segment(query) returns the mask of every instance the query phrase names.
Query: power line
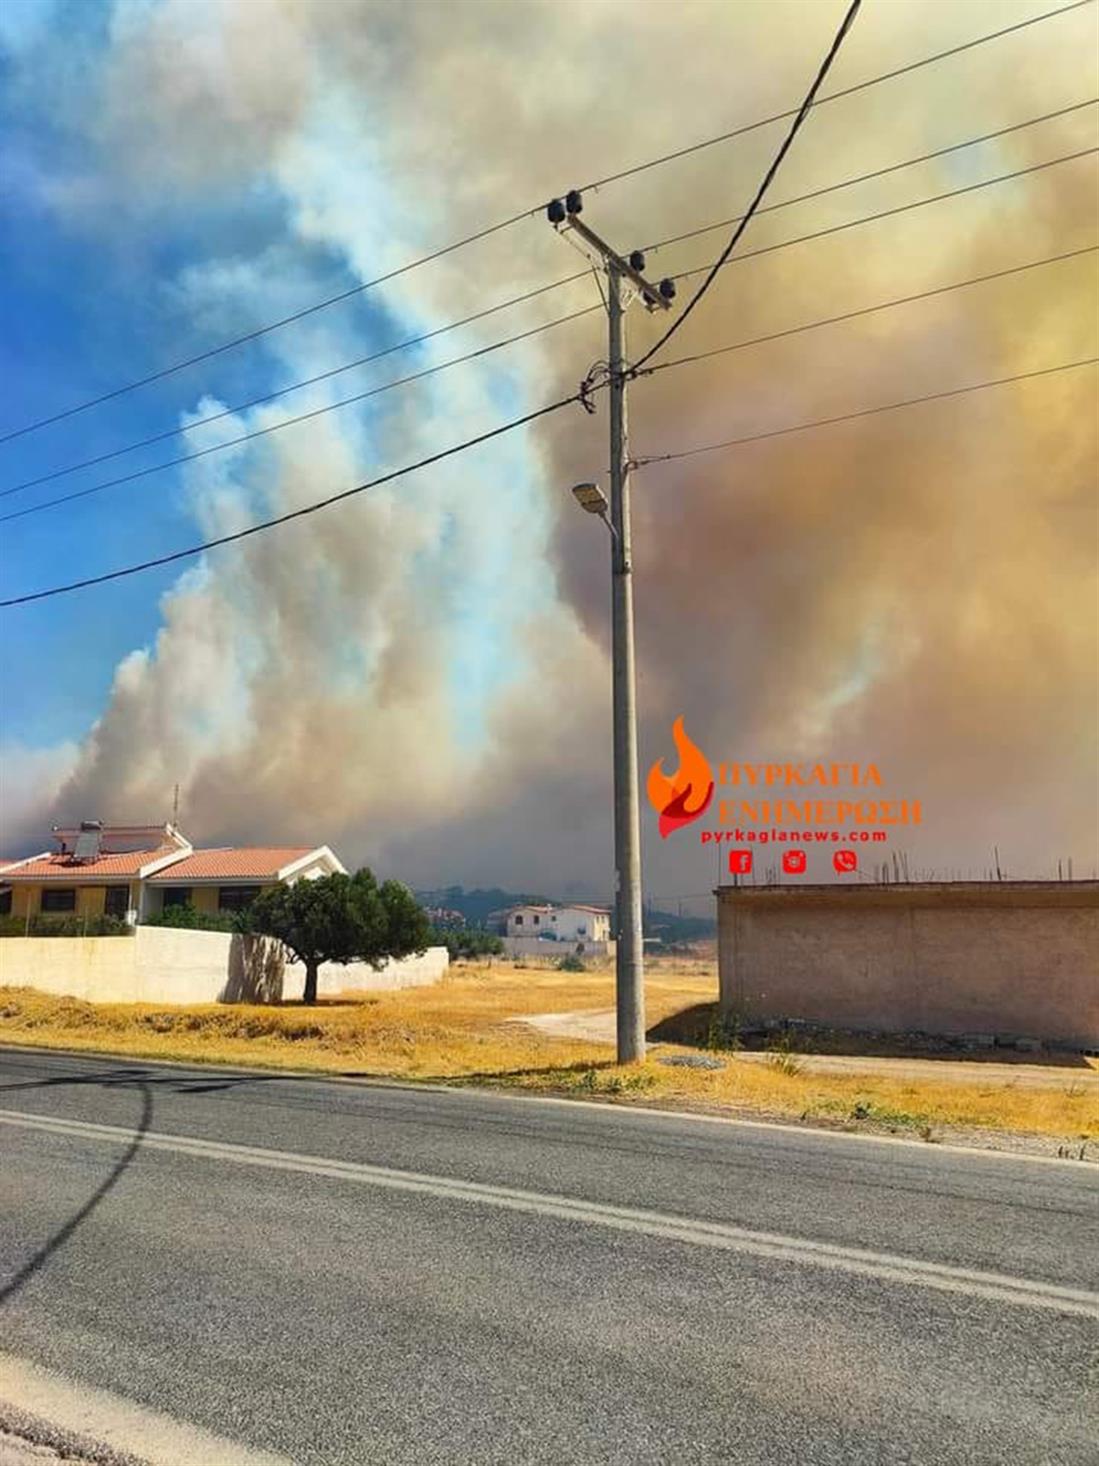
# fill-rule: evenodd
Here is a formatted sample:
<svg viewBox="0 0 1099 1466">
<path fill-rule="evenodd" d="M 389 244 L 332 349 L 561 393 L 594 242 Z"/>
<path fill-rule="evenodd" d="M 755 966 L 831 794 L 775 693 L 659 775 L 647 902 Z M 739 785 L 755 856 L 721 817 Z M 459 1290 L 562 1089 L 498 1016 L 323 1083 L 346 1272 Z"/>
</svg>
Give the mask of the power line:
<svg viewBox="0 0 1099 1466">
<path fill-rule="evenodd" d="M 1072 3 L 982 35 L 971 40 L 817 98 L 813 106 L 818 107 L 847 97 L 886 81 L 894 79 L 1034 25 L 1084 7 L 1094 0 L 1074 0 Z M 607 176 L 585 186 L 586 189 L 595 189 L 631 177 L 652 167 L 680 159 L 711 147 L 737 138 L 758 129 L 795 116 L 798 109 L 790 109 L 742 126 Z"/>
<path fill-rule="evenodd" d="M 434 329 L 403 340 L 364 356 L 275 390 L 189 422 L 185 429 L 177 426 L 124 446 L 63 467 L 0 490 L 0 498 L 8 496 L 169 439 L 181 434 L 279 399 L 292 392 L 312 386 L 354 369 L 374 363 L 398 352 L 417 347 L 453 330 L 476 322 L 512 306 L 520 304 L 587 277 L 588 271 L 584 270 L 513 297 Z M 558 322 L 549 322 L 546 329 Z"/>
<path fill-rule="evenodd" d="M 208 550 L 239 541 L 280 525 L 303 518 L 337 503 L 405 476 L 486 442 L 580 401 L 580 394 L 576 393 L 522 415 L 483 433 L 325 499 L 226 535 L 211 539 L 175 552 L 99 575 L 0 601 L 0 609 L 25 604 L 113 581 L 201 554 Z"/>
<path fill-rule="evenodd" d="M 739 241 L 773 181 L 813 104 L 814 99 L 831 67 L 861 7 L 861 0 L 851 0 L 849 7 L 811 86 L 794 118 L 791 126 L 763 178 L 748 208 L 721 254 L 692 298 L 657 340 L 626 373 L 631 377 L 664 346 L 681 328 L 704 296 Z"/>
<path fill-rule="evenodd" d="M 978 191 L 985 188 L 1042 171 L 1055 166 L 1099 153 L 1099 147 L 1092 147 L 1012 171 L 984 180 L 884 210 L 788 240 L 746 251 L 726 261 L 726 267 L 781 250 L 789 246 L 828 237 L 861 225 L 899 215 L 924 206 Z M 712 266 L 702 265 L 676 274 L 673 279 L 681 280 L 711 271 Z M 634 368 L 640 368 L 640 361 Z"/>
<path fill-rule="evenodd" d="M 171 376 L 186 368 L 208 360 L 372 289 L 457 250 L 497 233 L 530 216 L 530 209 L 519 213 L 415 259 L 401 266 L 216 346 L 203 351 L 93 398 L 0 435 L 0 444 L 61 421 L 135 390 Z"/>
<path fill-rule="evenodd" d="M 539 212 L 542 205 L 520 212 L 412 260 L 388 272 L 316 302 L 297 311 L 102 394 L 0 434 L 0 445 L 61 421 L 180 372 L 370 290 L 458 250 L 504 230 Z M 815 107 L 835 101 L 1001 38 L 1092 4 L 1095 0 L 1074 0 L 1068 4 L 1001 28 L 816 99 Z M 736 138 L 795 115 L 790 111 L 777 113 L 593 181 L 582 187 L 594 190 Z"/>
<path fill-rule="evenodd" d="M 594 311 L 600 307 L 589 307 L 424 370 L 380 385 L 364 392 L 236 437 L 87 487 L 1 516 L 0 523 L 9 522 L 128 483 L 270 434 L 430 376 L 448 368 L 487 354 Z M 736 264 L 804 242 L 811 241 L 930 204 L 997 184 L 1099 151 L 1092 148 L 909 203 L 738 255 L 726 264 Z M 708 270 L 711 266 L 701 266 L 674 276 L 680 280 Z M 660 368 L 638 368 L 637 375 L 645 375 Z M 3 492 L 2 497 L 28 485 L 17 485 Z M 584 277 L 587 272 L 580 272 L 574 279 Z M 810 329 L 818 323 L 796 329 Z"/>
<path fill-rule="evenodd" d="M 167 459 L 162 463 L 153 463 L 146 468 L 136 469 L 130 474 L 123 474 L 77 490 L 70 494 L 61 494 L 55 498 L 48 498 L 37 504 L 31 504 L 25 509 L 14 510 L 8 515 L 0 515 L 0 523 L 5 523 L 65 504 L 100 493 L 108 488 L 116 488 L 164 471 L 208 456 L 212 453 L 219 453 L 224 449 L 229 449 L 279 431 L 310 421 L 315 418 L 373 397 L 397 387 L 403 387 L 427 377 L 477 358 L 484 356 L 532 336 L 536 336 L 546 330 L 551 330 L 557 325 L 562 325 L 599 310 L 599 306 L 587 306 L 580 310 L 516 334 L 505 339 L 452 358 L 448 361 L 396 379 L 342 399 L 338 402 L 329 403 L 322 408 L 315 408 L 308 412 L 299 413 L 291 418 L 287 418 L 282 422 L 275 422 L 268 427 L 258 428 L 234 438 L 229 438 L 223 443 L 214 443 L 204 449 L 196 449 L 191 453 L 181 453 L 171 459 Z M 750 249 L 727 263 L 734 264 L 795 245 L 837 233 L 896 214 L 902 214 L 914 208 L 921 208 L 926 204 L 934 204 L 948 198 L 953 198 L 959 194 L 969 194 L 977 189 L 988 188 L 995 183 L 1004 183 L 1028 173 L 1035 173 L 1059 163 L 1066 163 L 1099 151 L 1099 148 L 1090 148 L 1081 152 L 1072 152 L 1060 158 L 1053 158 L 1046 163 L 1037 163 L 1027 169 L 1019 169 L 1012 173 L 1003 173 L 991 179 L 984 179 L 979 183 L 970 183 L 962 188 L 935 195 L 893 208 L 852 220 L 842 224 L 834 224 L 828 229 L 817 230 L 809 235 L 800 235 L 790 239 L 781 240 L 777 245 L 766 245 L 758 249 Z M 776 340 L 782 336 L 789 336 L 803 330 L 813 330 L 817 325 L 832 324 L 832 321 L 820 321 L 783 331 L 779 331 L 773 336 L 759 337 L 759 343 L 739 343 L 733 346 L 719 347 L 719 353 L 740 349 L 740 345 L 760 345 L 767 340 Z M 701 265 L 694 270 L 688 270 L 673 279 L 681 280 L 709 269 L 708 265 Z M 1053 255 L 1034 264 L 1051 264 L 1058 259 L 1071 257 L 1077 251 L 1069 251 L 1064 255 Z M 648 375 L 658 370 L 662 367 L 646 368 L 638 367 L 633 370 L 638 375 Z M 684 362 L 699 358 L 699 352 L 689 358 L 680 358 Z M 866 309 L 885 309 L 880 304 Z M 3 493 L 16 493 L 14 488 Z M 1014 270 L 1007 270 L 1004 274 L 1012 274 Z M 850 312 L 855 316 L 863 312 Z M 949 289 L 958 289 L 952 285 Z M 970 281 L 960 281 L 964 284 Z M 843 316 L 836 319 L 843 320 Z"/>
<path fill-rule="evenodd" d="M 1044 266 L 1077 258 L 1099 251 L 1099 245 L 1091 245 L 932 288 L 793 327 L 702 351 L 644 368 L 638 375 L 644 377 L 672 368 L 694 363 L 720 355 L 779 340 L 808 331 L 841 323 L 884 310 L 930 298 L 975 285 L 1001 279 Z"/>
<path fill-rule="evenodd" d="M 1099 98 L 1090 98 L 978 136 L 925 153 L 913 158 L 830 184 L 756 210 L 756 217 L 821 197 L 833 192 L 883 177 L 898 171 L 940 158 L 969 147 L 976 146 L 1065 115 L 1099 104 Z M 692 239 L 739 222 L 745 216 L 736 215 L 643 247 L 649 252 Z"/>
<path fill-rule="evenodd" d="M 400 351 L 420 346 L 442 335 L 586 278 L 589 272 L 583 270 L 484 308 L 457 320 L 262 395 L 190 421 L 185 428 L 176 426 L 132 443 L 56 469 L 0 490 L 0 499 L 111 460 L 262 405 L 360 367 L 374 363 Z M 1098 104 L 1099 97 L 1080 102 L 864 174 L 858 175 L 756 210 L 756 216 L 770 213 L 910 167 Z M 742 216 L 738 215 L 650 244 L 645 249 L 653 251 L 735 224 Z"/>
<path fill-rule="evenodd" d="M 208 550 L 233 543 L 294 520 L 300 519 L 337 503 L 431 465 L 581 401 L 579 392 L 509 421 L 479 435 L 335 495 L 236 532 L 118 570 L 0 601 L 0 609 L 26 604 L 113 581 L 201 554 Z M 1080 360 L 852 412 L 668 454 L 635 460 L 634 467 L 642 467 L 697 455 L 894 410 L 1099 363 L 1099 356 Z"/>
<path fill-rule="evenodd" d="M 633 467 L 638 468 L 673 461 L 822 427 L 846 422 L 929 402 L 948 399 L 973 392 L 1077 369 L 1099 363 L 1099 356 L 1075 361 L 907 399 L 834 416 L 805 422 L 671 453 L 633 459 Z"/>
<path fill-rule="evenodd" d="M 393 389 L 423 380 L 450 368 L 490 354 L 515 343 L 602 309 L 601 305 L 592 305 L 538 326 L 409 375 L 380 384 L 367 390 L 238 436 L 114 478 L 0 516 L 0 523 L 9 522 L 95 494 L 266 436 L 374 397 Z"/>
</svg>

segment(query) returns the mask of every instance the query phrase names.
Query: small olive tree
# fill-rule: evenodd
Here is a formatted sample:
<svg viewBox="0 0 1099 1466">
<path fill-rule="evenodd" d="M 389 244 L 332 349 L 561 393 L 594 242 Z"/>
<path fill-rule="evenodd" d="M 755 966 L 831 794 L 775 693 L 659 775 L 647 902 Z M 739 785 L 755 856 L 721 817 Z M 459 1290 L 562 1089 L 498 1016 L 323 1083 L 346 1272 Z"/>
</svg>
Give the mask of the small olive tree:
<svg viewBox="0 0 1099 1466">
<path fill-rule="evenodd" d="M 319 965 L 324 962 L 346 963 L 362 959 L 378 969 L 386 960 L 423 952 L 429 943 L 430 922 L 409 888 L 392 879 L 378 885 L 370 869 L 362 868 L 353 875 L 338 874 L 267 888 L 258 895 L 246 913 L 249 930 L 278 939 L 305 968 L 304 1003 L 316 1003 Z"/>
</svg>

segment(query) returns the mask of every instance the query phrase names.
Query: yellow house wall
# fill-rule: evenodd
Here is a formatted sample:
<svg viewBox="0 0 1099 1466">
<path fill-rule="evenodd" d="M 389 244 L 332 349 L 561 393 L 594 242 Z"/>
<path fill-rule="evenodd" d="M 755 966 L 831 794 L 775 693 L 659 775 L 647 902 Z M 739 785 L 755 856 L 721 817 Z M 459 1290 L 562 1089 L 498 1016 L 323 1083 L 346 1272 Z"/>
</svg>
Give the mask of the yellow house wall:
<svg viewBox="0 0 1099 1466">
<path fill-rule="evenodd" d="M 44 883 L 22 885 L 12 884 L 12 915 L 19 917 L 38 914 L 41 910 L 41 895 Z M 74 884 L 77 888 L 75 916 L 90 916 L 103 915 L 107 888 L 103 885 L 78 885 Z M 212 914 L 218 913 L 219 885 L 195 885 L 191 888 L 191 903 L 196 911 Z M 163 887 L 153 887 L 149 890 L 150 898 L 147 910 L 154 912 L 161 910 Z M 136 881 L 130 887 L 129 905 L 136 904 Z M 121 881 L 112 884 L 127 884 Z M 224 884 L 235 884 L 230 881 Z"/>
<path fill-rule="evenodd" d="M 41 913 L 44 884 L 12 885 L 12 915 L 24 917 Z M 104 914 L 106 890 L 104 885 L 76 885 L 76 904 L 74 913 L 55 913 L 59 915 L 94 916 Z M 64 883 L 49 883 L 53 888 Z M 125 885 L 125 881 L 112 884 Z"/>
<path fill-rule="evenodd" d="M 25 917 L 29 913 L 38 910 L 38 887 L 12 885 L 12 915 Z"/>
<path fill-rule="evenodd" d="M 198 913 L 216 914 L 219 910 L 219 895 L 221 883 L 214 885 L 191 885 L 190 904 Z M 151 898 L 147 907 L 152 913 L 162 910 L 164 886 L 154 886 L 150 888 Z M 246 884 L 254 883 L 225 881 L 224 885 Z"/>
</svg>

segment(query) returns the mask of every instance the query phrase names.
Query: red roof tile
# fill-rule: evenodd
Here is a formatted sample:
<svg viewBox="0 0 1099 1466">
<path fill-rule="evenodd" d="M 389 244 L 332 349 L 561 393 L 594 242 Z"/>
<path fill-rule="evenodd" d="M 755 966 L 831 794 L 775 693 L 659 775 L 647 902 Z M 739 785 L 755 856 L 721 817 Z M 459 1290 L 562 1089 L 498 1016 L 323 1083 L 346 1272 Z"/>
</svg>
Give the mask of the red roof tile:
<svg viewBox="0 0 1099 1466">
<path fill-rule="evenodd" d="M 178 853 L 178 845 L 168 845 L 158 849 L 102 854 L 92 860 L 74 860 L 71 854 L 52 854 L 13 864 L 0 870 L 0 877 L 4 882 L 55 880 L 68 882 L 110 880 L 137 876 L 143 868 L 164 857 Z"/>
<path fill-rule="evenodd" d="M 226 879 L 273 879 L 282 868 L 312 853 L 314 847 L 234 847 L 222 849 L 199 850 L 159 872 L 151 880 L 156 883 L 178 885 L 193 880 Z"/>
</svg>

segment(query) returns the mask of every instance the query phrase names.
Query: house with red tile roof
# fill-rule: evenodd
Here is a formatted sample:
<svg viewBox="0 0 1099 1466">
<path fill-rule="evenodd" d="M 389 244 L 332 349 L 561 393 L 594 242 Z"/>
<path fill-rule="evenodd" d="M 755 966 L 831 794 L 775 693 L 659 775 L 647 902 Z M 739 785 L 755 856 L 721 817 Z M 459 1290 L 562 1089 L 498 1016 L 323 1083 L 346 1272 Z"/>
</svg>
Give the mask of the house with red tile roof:
<svg viewBox="0 0 1099 1466">
<path fill-rule="evenodd" d="M 610 949 L 611 934 L 609 908 L 585 904 L 525 904 L 512 907 L 507 911 L 504 944 L 508 954 L 518 956 L 536 954 L 548 950 L 546 943 L 564 943 L 576 954 L 605 955 Z"/>
<path fill-rule="evenodd" d="M 54 827 L 55 849 L 0 866 L 0 915 L 115 916 L 134 924 L 174 906 L 189 905 L 205 913 L 240 911 L 263 887 L 346 871 L 329 846 L 268 846 L 198 849 L 172 824 L 136 826 L 106 825 L 99 821 L 84 821 L 77 827 Z"/>
</svg>

